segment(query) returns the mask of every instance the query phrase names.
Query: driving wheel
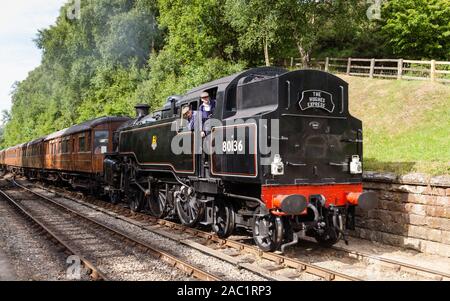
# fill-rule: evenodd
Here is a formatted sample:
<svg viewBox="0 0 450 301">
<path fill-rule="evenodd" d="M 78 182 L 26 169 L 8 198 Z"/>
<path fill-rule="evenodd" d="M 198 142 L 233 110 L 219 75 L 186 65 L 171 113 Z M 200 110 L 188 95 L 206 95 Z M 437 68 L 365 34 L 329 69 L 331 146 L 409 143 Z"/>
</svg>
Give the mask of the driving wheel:
<svg viewBox="0 0 450 301">
<path fill-rule="evenodd" d="M 235 228 L 235 214 L 234 210 L 232 206 L 229 202 L 222 200 L 214 200 L 214 221 L 212 227 L 213 231 L 221 238 L 226 238 L 230 236 L 233 232 Z"/>
<path fill-rule="evenodd" d="M 167 216 L 168 212 L 167 207 L 167 201 L 166 194 L 158 189 L 152 191 L 151 195 L 147 197 L 147 202 L 151 215 L 159 219 L 162 219 Z"/>
<path fill-rule="evenodd" d="M 182 224 L 186 226 L 191 227 L 195 225 L 199 221 L 202 216 L 204 211 L 203 206 L 199 201 L 196 196 L 191 190 L 186 188 L 181 190 L 177 195 L 175 201 L 175 205 L 177 214 Z"/>
<path fill-rule="evenodd" d="M 264 251 L 269 252 L 277 250 L 280 246 L 283 240 L 283 222 L 281 218 L 272 214 L 264 215 L 257 213 L 254 218 L 253 229 L 253 237 L 255 242 L 260 249 Z"/>
</svg>

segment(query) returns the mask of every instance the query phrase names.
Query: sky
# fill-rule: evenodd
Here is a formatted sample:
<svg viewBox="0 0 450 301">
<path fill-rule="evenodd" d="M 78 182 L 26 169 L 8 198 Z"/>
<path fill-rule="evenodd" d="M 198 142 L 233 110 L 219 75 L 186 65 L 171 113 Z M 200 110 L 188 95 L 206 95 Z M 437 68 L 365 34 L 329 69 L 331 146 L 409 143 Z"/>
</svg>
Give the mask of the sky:
<svg viewBox="0 0 450 301">
<path fill-rule="evenodd" d="M 38 30 L 46 28 L 55 23 L 61 6 L 65 3 L 72 0 L 16 0 L 12 1 L 0 1 L 0 111 L 11 109 L 11 87 L 17 81 L 21 81 L 25 79 L 30 71 L 39 66 L 42 54 L 33 41 L 36 37 Z"/>
</svg>

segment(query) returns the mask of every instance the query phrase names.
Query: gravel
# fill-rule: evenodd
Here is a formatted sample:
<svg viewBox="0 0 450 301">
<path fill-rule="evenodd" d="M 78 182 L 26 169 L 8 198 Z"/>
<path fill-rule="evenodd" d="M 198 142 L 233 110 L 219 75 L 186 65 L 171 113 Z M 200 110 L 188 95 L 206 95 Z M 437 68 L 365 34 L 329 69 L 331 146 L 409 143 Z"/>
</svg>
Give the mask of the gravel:
<svg viewBox="0 0 450 301">
<path fill-rule="evenodd" d="M 45 220 L 45 224 L 53 230 L 60 234 L 86 258 L 90 259 L 101 271 L 105 273 L 110 280 L 144 280 L 148 281 L 161 280 L 170 280 L 174 281 L 187 280 L 192 279 L 180 271 L 157 259 L 135 248 L 129 248 L 127 244 L 114 238 L 107 232 L 89 227 L 85 222 L 72 216 L 72 215 L 55 210 L 53 206 L 41 201 L 21 201 L 22 205 L 33 211 L 33 216 L 37 216 L 41 220 Z"/>
<path fill-rule="evenodd" d="M 114 228 L 127 233 L 138 239 L 167 252 L 205 270 L 226 280 L 233 281 L 262 281 L 266 279 L 253 273 L 235 266 L 227 262 L 201 252 L 195 249 L 180 244 L 180 243 L 134 225 L 124 221 L 120 220 L 98 211 L 94 211 L 90 208 L 63 197 L 54 198 L 52 194 L 40 189 L 35 190 L 41 193 L 52 196 L 52 199 L 56 200 L 81 213 L 86 214 L 92 218 Z M 189 236 L 181 236 L 186 238 Z"/>
<path fill-rule="evenodd" d="M 18 280 L 65 280 L 67 267 L 66 262 L 67 256 L 57 250 L 57 247 L 42 236 L 32 227 L 30 222 L 27 221 L 12 208 L 4 200 L 0 200 L 0 248 L 2 251 L 0 258 L 2 258 L 2 273 L 6 279 L 1 280 L 13 279 Z"/>
<path fill-rule="evenodd" d="M 422 276 L 416 275 L 402 271 L 398 271 L 388 266 L 382 264 L 382 262 L 374 260 L 360 260 L 349 256 L 339 251 L 323 248 L 317 246 L 315 247 L 308 241 L 300 241 L 298 245 L 287 250 L 285 255 L 294 258 L 300 258 L 304 261 L 329 269 L 333 270 L 365 280 L 387 280 L 394 281 L 417 280 L 427 280 L 431 279 Z"/>
</svg>

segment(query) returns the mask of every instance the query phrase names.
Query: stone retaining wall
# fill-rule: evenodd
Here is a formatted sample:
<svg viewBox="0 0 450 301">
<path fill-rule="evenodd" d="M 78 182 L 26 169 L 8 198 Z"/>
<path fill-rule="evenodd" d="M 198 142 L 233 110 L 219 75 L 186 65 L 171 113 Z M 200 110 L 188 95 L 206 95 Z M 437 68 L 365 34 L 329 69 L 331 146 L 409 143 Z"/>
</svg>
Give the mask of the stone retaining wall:
<svg viewBox="0 0 450 301">
<path fill-rule="evenodd" d="M 443 176 L 430 178 L 420 174 L 412 174 L 400 177 L 390 174 L 384 174 L 368 172 L 364 174 L 364 184 L 365 190 L 375 191 L 378 195 L 378 203 L 376 208 L 368 211 L 358 209 L 356 216 L 356 231 L 352 231 L 352 235 L 362 238 L 412 249 L 427 253 L 450 257 L 450 176 Z"/>
</svg>

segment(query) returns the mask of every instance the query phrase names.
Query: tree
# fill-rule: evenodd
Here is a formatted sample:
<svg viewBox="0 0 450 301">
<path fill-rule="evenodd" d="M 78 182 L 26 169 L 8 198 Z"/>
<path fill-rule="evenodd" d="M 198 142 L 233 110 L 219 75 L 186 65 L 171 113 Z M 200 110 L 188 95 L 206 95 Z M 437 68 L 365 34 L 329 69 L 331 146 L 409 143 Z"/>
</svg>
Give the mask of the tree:
<svg viewBox="0 0 450 301">
<path fill-rule="evenodd" d="M 152 55 L 149 60 L 147 78 L 137 88 L 134 97 L 134 102 L 145 102 L 150 104 L 152 108 L 161 105 L 169 95 L 183 93 L 194 86 L 242 70 L 245 64 L 234 59 L 237 54 L 236 34 L 226 21 L 224 15 L 224 0 L 158 0 L 159 16 L 158 20 L 159 24 L 167 33 L 166 43 L 161 52 Z"/>
<path fill-rule="evenodd" d="M 1 113 L 1 123 L 4 124 L 8 123 L 11 119 L 11 115 L 9 111 L 5 110 L 4 109 Z"/>
<path fill-rule="evenodd" d="M 353 1 L 354 5 L 349 6 L 345 8 L 345 16 L 326 22 L 318 34 L 316 45 L 311 52 L 313 57 L 320 59 L 327 57 L 352 57 L 383 58 L 390 57 L 391 53 L 387 49 L 385 40 L 381 32 L 381 22 L 377 19 L 369 19 L 367 14 L 369 5 L 364 1 Z"/>
<path fill-rule="evenodd" d="M 386 2 L 382 11 L 382 17 L 385 21 L 382 30 L 392 49 L 394 54 L 414 59 L 420 59 L 424 58 L 450 60 L 450 0 L 392 0 Z"/>
<path fill-rule="evenodd" d="M 326 27 L 330 28 L 342 26 L 342 22 L 348 20 L 354 16 L 351 13 L 353 7 L 360 7 L 361 1 L 357 0 L 280 0 L 275 2 L 274 9 L 279 10 L 279 20 L 282 20 L 283 27 L 282 30 L 286 36 L 291 36 L 300 55 L 304 67 L 308 67 L 311 54 L 319 39 L 322 31 Z"/>
<path fill-rule="evenodd" d="M 131 112 L 134 103 L 133 96 L 138 83 L 143 80 L 140 75 L 152 52 L 156 52 L 161 49 L 164 41 L 162 32 L 156 23 L 158 12 L 156 0 L 81 0 L 81 19 L 70 20 L 65 16 L 70 3 L 63 6 L 55 24 L 46 29 L 39 31 L 35 43 L 43 52 L 42 64 L 30 73 L 27 79 L 16 85 L 12 94 L 13 102 L 10 121 L 5 126 L 5 144 L 10 145 L 28 141 L 39 136 L 67 127 L 90 118 L 108 114 L 127 114 Z"/>
<path fill-rule="evenodd" d="M 168 33 L 165 49 L 170 52 L 179 59 L 182 64 L 193 64 L 208 57 L 217 57 L 223 59 L 235 60 L 236 34 L 226 21 L 224 15 L 224 0 L 158 0 L 158 4 L 160 16 L 158 20 L 161 27 L 165 28 Z"/>
<path fill-rule="evenodd" d="M 269 1 L 247 0 L 226 0 L 226 15 L 229 22 L 239 33 L 238 39 L 241 49 L 246 50 L 253 48 L 264 49 L 264 54 L 266 65 L 270 65 L 269 49 L 282 50 L 290 49 L 293 44 L 300 56 L 304 67 L 308 67 L 311 55 L 324 32 L 337 31 L 336 28 L 347 28 L 350 21 L 365 14 L 366 7 L 365 2 L 358 0 L 285 0 Z"/>
<path fill-rule="evenodd" d="M 278 34 L 281 22 L 278 18 L 278 11 L 275 10 L 272 2 L 268 1 L 252 0 L 226 0 L 226 17 L 228 21 L 236 30 L 239 34 L 238 38 L 240 47 L 244 50 L 248 50 L 254 47 L 258 49 L 262 49 L 264 54 L 264 58 L 266 66 L 270 66 L 270 58 L 269 51 L 272 45 L 279 41 Z"/>
</svg>

